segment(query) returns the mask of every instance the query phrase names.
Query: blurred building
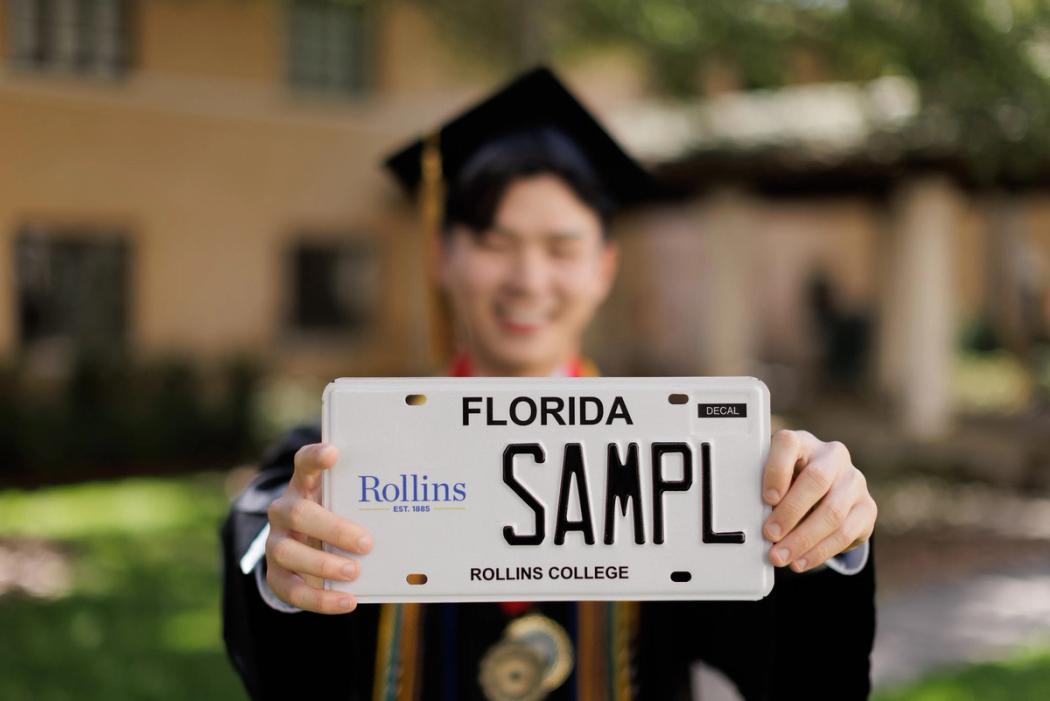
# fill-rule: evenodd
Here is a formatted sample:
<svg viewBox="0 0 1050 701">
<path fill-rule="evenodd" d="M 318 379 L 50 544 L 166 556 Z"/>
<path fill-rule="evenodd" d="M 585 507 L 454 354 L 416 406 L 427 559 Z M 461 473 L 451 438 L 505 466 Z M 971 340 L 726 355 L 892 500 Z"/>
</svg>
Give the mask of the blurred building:
<svg viewBox="0 0 1050 701">
<path fill-rule="evenodd" d="M 760 375 L 772 386 L 781 408 L 795 408 L 829 392 L 886 401 L 895 423 L 916 439 L 947 436 L 958 403 L 958 356 L 970 336 L 985 334 L 1026 363 L 1050 332 L 1050 174 L 1037 172 L 1025 182 L 977 182 L 955 154 L 899 146 L 893 135 L 921 109 L 915 87 L 901 78 L 887 78 L 865 85 L 823 83 L 756 92 L 730 91 L 685 106 L 643 102 L 612 117 L 628 144 L 655 164 L 667 189 L 680 193 L 678 199 L 634 216 L 622 227 L 635 273 L 626 279 L 618 309 L 631 310 L 630 298 L 642 299 L 615 345 L 635 351 L 632 360 L 660 371 Z M 615 335 L 616 322 L 610 319 L 606 331 Z"/>
<path fill-rule="evenodd" d="M 507 78 L 485 62 L 462 54 L 416 3 L 327 0 L 0 0 L 0 357 L 18 357 L 32 372 L 61 373 L 79 347 L 120 347 L 135 356 L 179 354 L 206 362 L 234 354 L 255 355 L 274 370 L 324 379 L 339 375 L 416 373 L 428 369 L 424 270 L 414 208 L 377 167 L 383 155 Z M 889 79 L 867 86 L 813 84 L 760 93 L 743 92 L 722 72 L 708 77 L 707 98 L 694 104 L 666 104 L 647 96 L 644 68 L 614 52 L 561 66 L 572 84 L 634 152 L 658 169 L 679 196 L 621 221 L 624 273 L 592 336 L 589 351 L 610 373 L 753 373 L 768 379 L 783 407 L 828 390 L 879 390 L 913 435 L 942 436 L 951 423 L 953 360 L 961 329 L 983 319 L 1010 348 L 1022 350 L 1045 330 L 1049 318 L 1050 202 L 1044 182 L 989 187 L 966 182 L 948 160 L 918 161 L 887 147 L 883 137 L 915 114 L 919 101 L 908 83 Z"/>
<path fill-rule="evenodd" d="M 436 30 L 414 6 L 403 3 L 199 0 L 2 0 L 0 14 L 3 65 L 0 69 L 0 336 L 0 356 L 20 358 L 43 371 L 61 371 L 79 345 L 119 345 L 137 354 L 180 354 L 205 360 L 235 353 L 259 354 L 277 368 L 305 370 L 319 375 L 396 372 L 422 364 L 411 321 L 423 310 L 412 208 L 377 167 L 382 155 L 474 94 L 465 89 L 478 79 L 438 39 Z"/>
</svg>

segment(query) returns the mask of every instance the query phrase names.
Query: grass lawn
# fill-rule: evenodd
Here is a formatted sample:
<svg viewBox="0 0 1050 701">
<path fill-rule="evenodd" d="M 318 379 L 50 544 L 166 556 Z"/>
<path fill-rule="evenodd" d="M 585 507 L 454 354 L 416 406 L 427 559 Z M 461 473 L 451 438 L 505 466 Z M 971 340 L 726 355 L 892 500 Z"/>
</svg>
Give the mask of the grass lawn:
<svg viewBox="0 0 1050 701">
<path fill-rule="evenodd" d="M 1050 698 L 1050 646 L 1021 651 L 1011 659 L 1001 662 L 977 664 L 933 675 L 915 684 L 879 693 L 874 697 L 874 701 L 1042 701 Z"/>
<path fill-rule="evenodd" d="M 68 555 L 72 577 L 68 593 L 48 599 L 11 591 L 0 597 L 0 698 L 7 701 L 77 699 L 244 699 L 240 684 L 227 661 L 221 638 L 218 526 L 227 506 L 220 475 L 209 474 L 175 479 L 135 479 L 25 491 L 0 491 L 0 539 L 9 543 L 25 538 L 47 540 Z"/>
<path fill-rule="evenodd" d="M 10 592 L 0 595 L 0 700 L 17 701 L 148 699 L 239 699 L 245 696 L 224 654 L 219 617 L 220 580 L 217 530 L 227 506 L 221 474 L 204 474 L 179 478 L 143 478 L 24 491 L 0 491 L 0 545 L 32 540 L 65 554 L 71 576 L 67 592 L 48 599 Z M 939 674 L 907 686 L 878 692 L 875 701 L 1020 701 L 1050 699 L 1050 647 L 1024 651 L 1007 662 L 975 665 Z"/>
</svg>

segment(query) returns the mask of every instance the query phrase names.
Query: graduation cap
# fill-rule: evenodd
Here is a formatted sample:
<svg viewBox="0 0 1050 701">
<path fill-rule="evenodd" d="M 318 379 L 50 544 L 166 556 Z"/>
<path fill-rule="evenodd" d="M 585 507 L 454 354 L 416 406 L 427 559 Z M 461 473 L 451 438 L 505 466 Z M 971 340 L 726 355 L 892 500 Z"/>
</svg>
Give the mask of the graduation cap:
<svg viewBox="0 0 1050 701">
<path fill-rule="evenodd" d="M 406 146 L 386 159 L 385 165 L 409 194 L 417 193 L 421 185 L 426 186 L 429 178 L 439 177 L 446 182 L 453 180 L 470 158 L 483 146 L 505 135 L 528 130 L 549 128 L 561 132 L 577 146 L 601 180 L 607 193 L 618 207 L 624 207 L 652 196 L 654 189 L 652 178 L 607 132 L 603 127 L 547 67 L 538 67 L 520 76 L 477 105 L 454 117 L 429 135 Z"/>
<path fill-rule="evenodd" d="M 528 131 L 549 129 L 559 132 L 577 148 L 596 174 L 605 193 L 617 209 L 647 200 L 655 193 L 654 181 L 648 172 L 624 150 L 548 68 L 541 66 L 522 74 L 478 104 L 455 116 L 433 131 L 392 154 L 384 163 L 408 194 L 418 197 L 424 233 L 427 237 L 428 270 L 435 271 L 446 187 L 481 148 L 503 137 Z M 452 334 L 449 310 L 435 278 L 431 277 L 431 308 L 432 354 L 436 362 L 445 363 L 450 355 Z"/>
</svg>

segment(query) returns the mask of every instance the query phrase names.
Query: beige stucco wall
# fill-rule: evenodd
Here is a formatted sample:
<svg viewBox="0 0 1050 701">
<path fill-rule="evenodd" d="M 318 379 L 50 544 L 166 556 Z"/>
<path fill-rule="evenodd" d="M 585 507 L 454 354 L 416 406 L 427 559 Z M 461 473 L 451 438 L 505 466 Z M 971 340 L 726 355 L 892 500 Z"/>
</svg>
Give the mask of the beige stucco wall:
<svg viewBox="0 0 1050 701">
<path fill-rule="evenodd" d="M 0 289 L 0 355 L 10 354 L 16 346 L 11 254 L 17 230 L 26 223 L 115 226 L 127 230 L 132 248 L 130 345 L 140 353 L 184 353 L 213 358 L 237 352 L 264 353 L 292 366 L 339 368 L 344 372 L 382 372 L 404 365 L 388 348 L 413 346 L 412 329 L 421 290 L 415 221 L 409 205 L 379 168 L 381 157 L 448 110 L 441 101 L 424 106 L 399 102 L 397 92 L 414 90 L 407 67 L 429 50 L 435 71 L 447 61 L 417 10 L 388 2 L 380 29 L 392 39 L 379 55 L 377 90 L 368 100 L 295 99 L 284 81 L 282 5 L 274 1 L 148 0 L 139 5 L 135 66 L 125 80 L 105 82 L 0 70 L 0 264 L 5 280 Z M 384 288 L 375 333 L 356 338 L 301 338 L 289 333 L 283 319 L 288 306 L 287 250 L 305 232 L 314 240 L 354 235 L 374 240 L 379 251 Z"/>
<path fill-rule="evenodd" d="M 275 0 L 146 0 L 139 3 L 137 41 L 133 53 L 137 68 L 143 71 L 236 80 L 270 81 L 281 74 L 283 66 L 283 6 Z"/>
<path fill-rule="evenodd" d="M 1036 258 L 1033 267 L 1042 272 L 1045 288 L 1045 294 L 1043 302 L 1044 316 L 1048 327 L 1050 327 L 1050 194 L 1041 194 L 1027 198 L 1026 217 L 1027 229 L 1031 238 L 1032 248 L 1032 255 Z"/>
</svg>

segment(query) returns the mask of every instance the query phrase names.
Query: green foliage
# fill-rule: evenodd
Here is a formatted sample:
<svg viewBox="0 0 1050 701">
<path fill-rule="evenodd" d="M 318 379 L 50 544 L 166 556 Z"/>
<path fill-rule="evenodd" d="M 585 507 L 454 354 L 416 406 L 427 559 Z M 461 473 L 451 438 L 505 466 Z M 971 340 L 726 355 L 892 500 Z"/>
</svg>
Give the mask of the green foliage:
<svg viewBox="0 0 1050 701">
<path fill-rule="evenodd" d="M 208 474 L 179 479 L 138 479 L 36 490 L 0 492 L 0 540 L 28 537 L 54 539 L 71 558 L 73 577 L 71 591 L 54 599 L 36 599 L 18 593 L 0 596 L 0 698 L 12 701 L 52 701 L 79 699 L 235 699 L 245 697 L 222 645 L 219 605 L 220 582 L 217 529 L 227 506 L 220 474 Z"/>
<path fill-rule="evenodd" d="M 1044 406 L 1050 406 L 1050 343 L 1044 343 L 1038 347 L 1033 355 L 1034 361 L 1034 375 L 1036 387 Z"/>
<path fill-rule="evenodd" d="M 572 4 L 579 18 L 570 24 L 581 28 L 581 33 L 573 39 L 573 46 L 610 43 L 622 43 L 641 48 L 649 60 L 656 83 L 673 94 L 690 95 L 700 90 L 699 77 L 703 66 L 713 61 L 733 65 L 746 88 L 776 87 L 790 80 L 790 53 L 792 49 L 816 45 L 821 41 L 821 30 L 841 12 L 825 6 L 839 3 L 774 2 L 755 0 L 616 0 L 610 2 L 583 0 Z"/>
<path fill-rule="evenodd" d="M 117 471 L 227 463 L 254 455 L 262 443 L 253 419 L 253 398 L 262 373 L 247 359 L 235 358 L 208 374 L 189 361 L 173 358 L 133 364 L 117 355 L 89 355 L 80 356 L 68 378 L 51 387 L 32 380 L 16 366 L 0 369 L 0 481 L 24 480 L 31 474 L 41 479 L 60 480 L 89 475 L 95 470 Z"/>
<path fill-rule="evenodd" d="M 886 0 L 853 0 L 843 18 L 843 36 L 849 39 L 866 37 L 875 44 L 870 67 L 894 68 L 912 77 L 920 87 L 924 107 L 919 118 L 904 135 L 903 146 L 960 154 L 977 180 L 1023 180 L 1033 175 L 1050 153 L 1050 66 L 1046 65 L 1046 51 L 1050 49 L 1049 4 L 1043 0 L 925 0 L 921 3 L 893 2 Z M 847 70 L 842 77 L 849 78 L 859 67 L 849 41 L 829 48 Z"/>
<path fill-rule="evenodd" d="M 563 56 L 579 50 L 610 45 L 631 47 L 645 57 L 655 84 L 673 95 L 690 96 L 700 92 L 703 67 L 714 62 L 733 67 L 743 88 L 773 88 L 798 80 L 798 57 L 814 56 L 829 80 L 858 81 L 889 74 L 909 76 L 919 85 L 922 113 L 908 128 L 885 139 L 884 148 L 899 152 L 958 157 L 975 181 L 1024 182 L 1050 159 L 1050 0 L 566 0 L 562 2 L 509 3 L 484 0 L 429 0 L 423 4 L 459 42 L 487 60 L 513 69 L 540 59 Z M 528 12 L 511 12 L 514 5 L 530 6 Z"/>
</svg>

